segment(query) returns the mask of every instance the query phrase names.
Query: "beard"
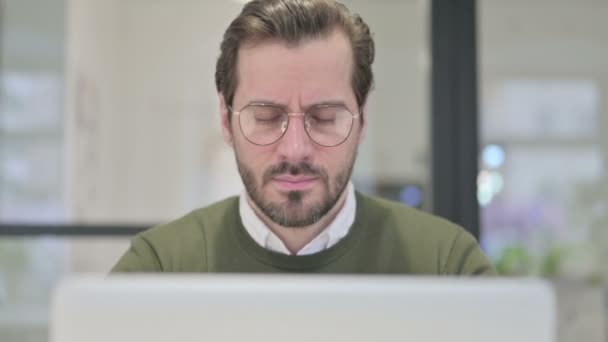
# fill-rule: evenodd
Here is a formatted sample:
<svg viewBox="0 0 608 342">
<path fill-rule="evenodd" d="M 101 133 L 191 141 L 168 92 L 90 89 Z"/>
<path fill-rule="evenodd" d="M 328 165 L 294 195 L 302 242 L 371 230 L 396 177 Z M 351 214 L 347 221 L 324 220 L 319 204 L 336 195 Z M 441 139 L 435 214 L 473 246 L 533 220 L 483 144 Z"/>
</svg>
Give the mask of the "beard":
<svg viewBox="0 0 608 342">
<path fill-rule="evenodd" d="M 356 151 L 339 171 L 336 176 L 330 179 L 326 170 L 306 162 L 301 162 L 296 164 L 284 162 L 268 167 L 264 172 L 259 187 L 254 172 L 242 162 L 235 151 L 237 166 L 247 192 L 250 198 L 261 211 L 276 224 L 285 227 L 302 228 L 316 223 L 323 217 L 335 206 L 346 187 L 351 176 L 356 156 Z M 264 196 L 263 189 L 273 178 L 285 174 L 295 176 L 300 175 L 315 176 L 321 181 L 322 191 L 320 199 L 312 202 L 304 201 L 308 191 L 303 191 L 296 190 L 287 192 L 286 200 L 279 202 L 273 202 Z"/>
</svg>

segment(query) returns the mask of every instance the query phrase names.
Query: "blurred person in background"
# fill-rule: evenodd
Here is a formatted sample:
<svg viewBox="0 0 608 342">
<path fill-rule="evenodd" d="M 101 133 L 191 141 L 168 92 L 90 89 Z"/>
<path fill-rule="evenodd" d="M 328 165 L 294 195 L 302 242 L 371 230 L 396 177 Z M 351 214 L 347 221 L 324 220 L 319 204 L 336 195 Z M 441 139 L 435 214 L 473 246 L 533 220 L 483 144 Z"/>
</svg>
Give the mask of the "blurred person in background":
<svg viewBox="0 0 608 342">
<path fill-rule="evenodd" d="M 215 79 L 220 102 L 222 129 L 225 141 L 232 147 L 245 189 L 242 194 L 194 211 L 175 221 L 155 227 L 136 236 L 129 249 L 113 268 L 113 272 L 293 272 L 457 275 L 494 275 L 495 271 L 474 238 L 463 228 L 439 218 L 402 205 L 356 192 L 350 180 L 358 149 L 364 138 L 368 114 L 366 104 L 373 82 L 374 41 L 366 23 L 340 3 L 330 0 L 256 0 L 248 3 L 226 31 L 221 44 Z"/>
</svg>

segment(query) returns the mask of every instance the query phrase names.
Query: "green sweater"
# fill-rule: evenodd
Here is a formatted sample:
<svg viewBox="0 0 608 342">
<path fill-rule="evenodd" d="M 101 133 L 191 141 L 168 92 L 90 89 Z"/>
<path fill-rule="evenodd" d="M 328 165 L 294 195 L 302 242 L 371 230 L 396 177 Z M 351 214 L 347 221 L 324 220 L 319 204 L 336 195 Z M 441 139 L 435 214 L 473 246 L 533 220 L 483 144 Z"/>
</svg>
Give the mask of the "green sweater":
<svg viewBox="0 0 608 342">
<path fill-rule="evenodd" d="M 148 230 L 134 237 L 130 248 L 113 268 L 113 272 L 287 272 L 409 274 L 446 275 L 494 275 L 495 271 L 474 238 L 462 228 L 444 220 L 390 201 L 364 195 L 356 192 L 357 208 L 355 221 L 348 235 L 330 248 L 312 255 L 298 256 L 280 254 L 263 248 L 253 240 L 243 226 L 239 215 L 238 197 L 232 197 L 205 208 L 198 209 L 175 221 Z"/>
</svg>

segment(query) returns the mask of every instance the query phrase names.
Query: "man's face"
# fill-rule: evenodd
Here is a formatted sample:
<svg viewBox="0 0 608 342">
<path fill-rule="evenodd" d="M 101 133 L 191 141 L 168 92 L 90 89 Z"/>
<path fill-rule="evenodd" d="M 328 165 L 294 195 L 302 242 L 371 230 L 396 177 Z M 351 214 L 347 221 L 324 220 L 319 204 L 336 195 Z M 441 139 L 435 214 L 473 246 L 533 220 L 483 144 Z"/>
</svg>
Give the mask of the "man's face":
<svg viewBox="0 0 608 342">
<path fill-rule="evenodd" d="M 335 147 L 324 147 L 311 140 L 305 131 L 303 115 L 289 117 L 289 124 L 282 138 L 273 144 L 260 146 L 251 143 L 243 135 L 239 126 L 239 117 L 235 115 L 229 123 L 227 106 L 221 96 L 223 133 L 227 142 L 233 146 L 239 171 L 249 196 L 261 211 L 277 224 L 286 227 L 301 227 L 310 225 L 320 219 L 336 204 L 350 178 L 357 151 L 364 130 L 359 119 L 354 120 L 352 131 L 345 142 Z M 270 41 L 240 48 L 237 64 L 238 84 L 233 101 L 232 108 L 237 111 L 252 103 L 264 103 L 282 106 L 289 112 L 302 113 L 312 106 L 324 103 L 342 103 L 354 114 L 360 112 L 351 86 L 352 54 L 350 43 L 345 35 L 339 31 L 335 31 L 330 36 L 303 41 L 295 47 L 279 41 Z"/>
</svg>

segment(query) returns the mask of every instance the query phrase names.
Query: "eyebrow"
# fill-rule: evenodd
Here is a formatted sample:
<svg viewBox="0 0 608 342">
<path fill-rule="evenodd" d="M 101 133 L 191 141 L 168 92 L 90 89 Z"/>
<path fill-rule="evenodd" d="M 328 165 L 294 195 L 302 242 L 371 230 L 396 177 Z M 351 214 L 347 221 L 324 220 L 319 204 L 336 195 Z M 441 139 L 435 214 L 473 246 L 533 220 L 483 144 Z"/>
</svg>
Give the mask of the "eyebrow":
<svg viewBox="0 0 608 342">
<path fill-rule="evenodd" d="M 271 105 L 280 107 L 284 108 L 288 107 L 284 104 L 280 103 L 274 101 L 261 99 L 257 99 L 250 101 L 246 104 L 249 105 Z"/>
<path fill-rule="evenodd" d="M 307 106 L 307 108 L 309 108 L 317 106 L 340 106 L 347 107 L 345 102 L 340 100 L 326 100 L 328 101 L 323 101 L 311 104 L 312 105 Z"/>
<path fill-rule="evenodd" d="M 324 100 L 326 101 L 315 102 L 302 107 L 306 110 L 305 111 L 311 108 L 319 106 L 342 106 L 348 108 L 345 102 L 341 100 Z M 283 109 L 287 110 L 288 106 L 284 104 L 269 100 L 260 99 L 256 99 L 249 102 L 247 105 L 271 105 L 283 108 Z"/>
</svg>

